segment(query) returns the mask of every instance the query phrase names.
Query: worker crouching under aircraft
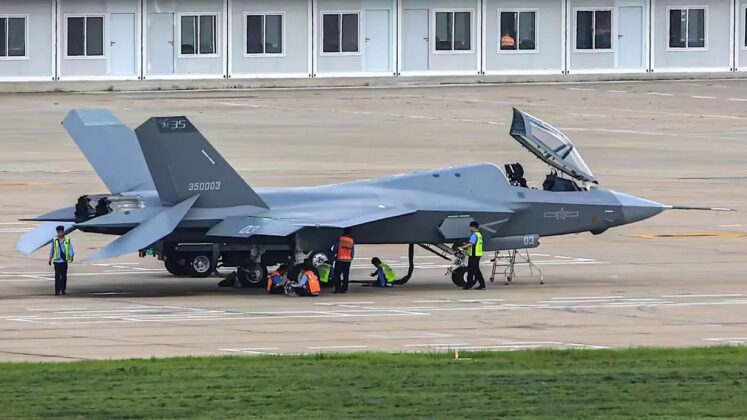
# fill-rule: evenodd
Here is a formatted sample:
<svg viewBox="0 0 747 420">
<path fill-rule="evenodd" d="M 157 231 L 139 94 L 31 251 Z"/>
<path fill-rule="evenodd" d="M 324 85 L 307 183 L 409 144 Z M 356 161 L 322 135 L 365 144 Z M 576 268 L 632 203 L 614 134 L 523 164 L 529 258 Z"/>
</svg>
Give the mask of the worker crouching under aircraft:
<svg viewBox="0 0 747 420">
<path fill-rule="evenodd" d="M 314 271 L 310 261 L 304 264 L 300 277 L 297 282 L 289 283 L 289 289 L 285 289 L 289 295 L 295 294 L 297 296 L 318 296 L 321 290 L 321 286 L 317 275 Z"/>
<path fill-rule="evenodd" d="M 270 294 L 283 294 L 285 289 L 285 277 L 288 271 L 288 267 L 286 264 L 282 264 L 268 276 L 267 285 L 267 292 Z"/>
<path fill-rule="evenodd" d="M 392 286 L 396 279 L 396 275 L 392 269 L 389 265 L 381 261 L 378 257 L 374 257 L 371 261 L 372 265 L 376 268 L 375 272 L 371 273 L 371 277 L 375 277 L 377 279 L 370 285 L 377 287 L 392 287 Z"/>
</svg>

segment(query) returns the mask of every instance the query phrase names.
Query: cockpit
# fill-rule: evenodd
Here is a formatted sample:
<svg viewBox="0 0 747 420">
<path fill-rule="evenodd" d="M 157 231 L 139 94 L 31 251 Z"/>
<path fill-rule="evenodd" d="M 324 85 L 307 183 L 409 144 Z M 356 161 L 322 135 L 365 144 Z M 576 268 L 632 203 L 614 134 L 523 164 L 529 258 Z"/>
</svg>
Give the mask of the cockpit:
<svg viewBox="0 0 747 420">
<path fill-rule="evenodd" d="M 551 167 L 551 171 L 546 176 L 541 188 L 546 191 L 586 191 L 591 184 L 597 184 L 596 180 L 588 167 L 570 140 L 560 131 L 535 117 L 514 108 L 512 125 L 510 131 L 510 135 L 529 151 Z M 523 166 L 519 163 L 509 163 L 504 165 L 506 176 L 510 184 L 517 187 L 529 188 Z"/>
</svg>

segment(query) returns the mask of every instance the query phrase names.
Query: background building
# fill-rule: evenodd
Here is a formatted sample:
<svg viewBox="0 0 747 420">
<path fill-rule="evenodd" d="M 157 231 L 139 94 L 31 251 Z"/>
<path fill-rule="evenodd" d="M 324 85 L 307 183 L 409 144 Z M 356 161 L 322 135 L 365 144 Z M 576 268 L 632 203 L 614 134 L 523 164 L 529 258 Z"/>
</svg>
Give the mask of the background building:
<svg viewBox="0 0 747 420">
<path fill-rule="evenodd" d="M 375 76 L 582 74 L 709 72 L 747 71 L 747 0 L 24 0 L 0 0 L 0 81 L 209 79 L 346 77 Z"/>
</svg>

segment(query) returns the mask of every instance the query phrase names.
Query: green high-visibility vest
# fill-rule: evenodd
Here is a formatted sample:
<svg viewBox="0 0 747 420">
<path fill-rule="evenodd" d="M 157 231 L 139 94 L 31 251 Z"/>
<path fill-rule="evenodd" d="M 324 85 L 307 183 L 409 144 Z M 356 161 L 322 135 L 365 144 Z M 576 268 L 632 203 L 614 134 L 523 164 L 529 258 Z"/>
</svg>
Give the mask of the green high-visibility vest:
<svg viewBox="0 0 747 420">
<path fill-rule="evenodd" d="M 63 245 L 65 256 L 64 260 L 68 262 L 71 260 L 70 247 L 70 239 L 66 237 L 63 240 Z M 60 259 L 59 251 L 60 247 L 59 244 L 59 238 L 55 237 L 53 240 L 53 253 L 52 260 L 54 261 Z"/>
<path fill-rule="evenodd" d="M 481 232 L 477 231 L 473 232 L 477 237 L 477 242 L 471 246 L 468 250 L 468 256 L 472 256 L 481 257 L 483 254 L 483 238 Z"/>
<path fill-rule="evenodd" d="M 390 266 L 385 263 L 381 262 L 380 266 L 388 283 L 393 283 L 396 279 L 396 275 Z"/>
</svg>

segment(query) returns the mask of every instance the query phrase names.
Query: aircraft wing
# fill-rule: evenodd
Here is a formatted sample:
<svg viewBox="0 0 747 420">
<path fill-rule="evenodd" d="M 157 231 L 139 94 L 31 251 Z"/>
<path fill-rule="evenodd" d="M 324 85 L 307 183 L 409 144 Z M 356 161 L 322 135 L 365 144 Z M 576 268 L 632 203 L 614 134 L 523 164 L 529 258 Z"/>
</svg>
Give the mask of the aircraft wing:
<svg viewBox="0 0 747 420">
<path fill-rule="evenodd" d="M 416 210 L 392 208 L 379 208 L 375 210 L 360 214 L 346 214 L 335 216 L 333 211 L 319 217 L 290 217 L 286 218 L 252 217 L 234 216 L 228 217 L 213 227 L 207 232 L 207 236 L 245 238 L 258 235 L 284 237 L 292 234 L 306 227 L 323 228 L 335 228 L 340 229 L 414 213 Z"/>
<path fill-rule="evenodd" d="M 294 233 L 305 226 L 302 224 L 297 224 L 291 221 L 260 217 L 231 216 L 225 219 L 210 229 L 205 235 L 215 237 L 224 237 L 247 238 L 257 235 L 276 236 L 284 237 Z"/>
</svg>

